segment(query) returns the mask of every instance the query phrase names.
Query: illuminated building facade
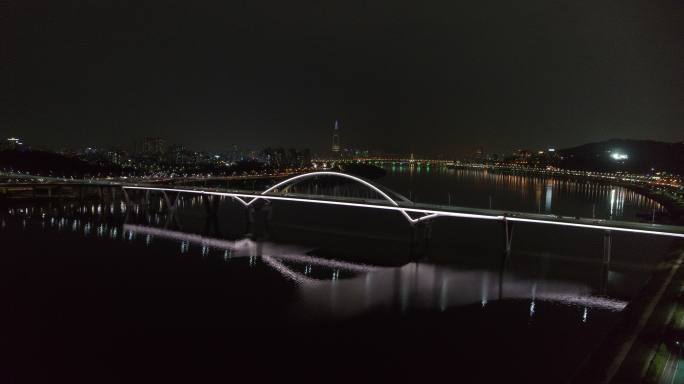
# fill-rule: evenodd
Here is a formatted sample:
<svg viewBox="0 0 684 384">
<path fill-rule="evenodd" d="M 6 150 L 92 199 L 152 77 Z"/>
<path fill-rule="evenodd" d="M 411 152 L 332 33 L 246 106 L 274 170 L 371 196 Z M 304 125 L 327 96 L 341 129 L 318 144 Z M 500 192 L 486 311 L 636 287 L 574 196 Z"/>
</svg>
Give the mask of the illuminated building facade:
<svg viewBox="0 0 684 384">
<path fill-rule="evenodd" d="M 337 120 L 335 120 L 334 124 L 332 140 L 332 152 L 336 154 L 340 152 L 340 139 L 339 124 Z"/>
</svg>

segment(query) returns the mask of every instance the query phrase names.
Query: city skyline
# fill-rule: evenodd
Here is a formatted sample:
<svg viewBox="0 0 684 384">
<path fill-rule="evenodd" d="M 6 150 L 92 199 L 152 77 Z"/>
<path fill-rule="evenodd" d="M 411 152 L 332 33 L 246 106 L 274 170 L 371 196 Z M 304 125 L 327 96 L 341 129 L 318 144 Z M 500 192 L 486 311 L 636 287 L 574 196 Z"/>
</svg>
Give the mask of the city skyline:
<svg viewBox="0 0 684 384">
<path fill-rule="evenodd" d="M 614 140 L 639 140 L 674 143 L 680 143 L 684 141 L 677 138 L 677 133 L 671 135 L 671 139 L 658 139 L 647 134 L 643 136 L 630 137 L 623 135 L 598 139 L 592 141 L 578 140 L 568 141 L 568 145 L 558 145 L 552 142 L 546 142 L 540 143 L 536 140 L 525 141 L 521 139 L 515 143 L 488 146 L 484 143 L 475 143 L 467 146 L 463 144 L 442 150 L 432 149 L 428 147 L 420 147 L 415 151 L 416 146 L 397 147 L 379 144 L 375 147 L 358 143 L 340 143 L 337 151 L 331 151 L 331 132 L 329 127 L 322 127 L 321 142 L 311 149 L 317 153 L 338 152 L 345 150 L 363 150 L 381 153 L 407 154 L 418 153 L 430 156 L 449 156 L 453 157 L 466 156 L 483 151 L 487 154 L 509 154 L 519 150 L 533 150 L 553 148 L 570 148 L 592 143 Z M 118 149 L 130 151 L 136 151 L 146 138 L 162 138 L 169 145 L 183 145 L 194 150 L 214 152 L 221 152 L 232 151 L 236 146 L 243 150 L 258 150 L 263 148 L 279 146 L 283 147 L 312 148 L 302 143 L 281 144 L 268 141 L 237 142 L 228 140 L 224 142 L 191 140 L 187 143 L 173 139 L 173 135 L 165 136 L 163 131 L 160 135 L 133 136 L 124 141 L 108 140 L 84 140 L 77 137 L 69 140 L 54 140 L 46 141 L 39 136 L 32 135 L 28 131 L 29 135 L 18 135 L 6 134 L 3 140 L 11 139 L 16 137 L 30 143 L 36 148 L 54 151 L 68 149 L 89 148 Z M 0 132 L 17 132 L 20 130 L 10 130 L 0 129 Z"/>
<path fill-rule="evenodd" d="M 137 137 L 130 146 L 102 145 L 82 145 L 44 146 L 27 143 L 20 137 L 9 137 L 0 139 L 0 150 L 26 149 L 66 154 L 114 151 L 119 153 L 142 154 L 150 153 L 167 154 L 179 151 L 221 155 L 241 153 L 248 157 L 256 158 L 255 154 L 274 148 L 280 148 L 312 151 L 313 155 L 331 159 L 340 158 L 369 158 L 386 156 L 407 158 L 417 156 L 428 159 L 495 160 L 510 156 L 541 154 L 565 150 L 574 150 L 588 146 L 604 145 L 613 142 L 638 143 L 660 145 L 680 145 L 684 142 L 667 142 L 652 140 L 633 140 L 616 138 L 590 143 L 582 143 L 576 146 L 563 148 L 554 146 L 540 147 L 523 146 L 495 152 L 481 145 L 466 149 L 459 153 L 388 152 L 377 149 L 341 144 L 341 137 L 338 120 L 333 123 L 332 138 L 333 146 L 316 151 L 306 147 L 275 145 L 263 145 L 239 146 L 235 144 L 230 144 L 215 150 L 199 147 L 192 147 L 183 143 L 168 141 L 165 137 L 153 136 Z M 608 152 L 616 156 L 627 156 L 620 147 L 625 144 L 615 144 Z M 615 160 L 623 160 L 629 157 L 620 157 Z M 150 150 L 150 146 L 154 146 L 154 150 Z"/>
<path fill-rule="evenodd" d="M 338 119 L 344 123 L 344 143 L 390 152 L 463 153 L 480 146 L 494 153 L 522 147 L 564 147 L 616 138 L 681 142 L 684 117 L 681 107 L 684 59 L 678 45 L 683 26 L 675 3 L 651 3 L 645 16 L 637 2 L 615 6 L 608 4 L 539 4 L 529 1 L 497 5 L 495 13 L 488 4 L 409 5 L 404 2 L 293 5 L 276 2 L 209 7 L 199 4 L 146 3 L 146 7 L 100 2 L 76 7 L 13 3 L 1 28 L 3 73 L 8 81 L 0 93 L 0 134 L 44 146 L 86 145 L 130 147 L 137 137 L 157 136 L 192 147 L 219 150 L 229 145 L 307 147 L 319 152 L 330 147 L 330 122 Z"/>
</svg>

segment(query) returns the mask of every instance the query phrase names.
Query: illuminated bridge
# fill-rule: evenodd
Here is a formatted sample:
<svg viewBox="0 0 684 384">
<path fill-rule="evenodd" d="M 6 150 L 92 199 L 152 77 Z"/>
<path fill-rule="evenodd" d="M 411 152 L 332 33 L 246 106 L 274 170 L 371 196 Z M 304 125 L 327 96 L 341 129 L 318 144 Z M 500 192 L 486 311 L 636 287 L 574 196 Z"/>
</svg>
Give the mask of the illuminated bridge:
<svg viewBox="0 0 684 384">
<path fill-rule="evenodd" d="M 401 156 L 387 156 L 383 157 L 358 157 L 334 159 L 313 159 L 312 162 L 317 165 L 322 165 L 334 163 L 356 163 L 379 164 L 389 165 L 416 166 L 428 166 L 432 165 L 437 166 L 442 166 L 453 165 L 455 161 L 449 160 L 437 159 L 409 158 Z"/>
<path fill-rule="evenodd" d="M 50 188 L 63 187 L 81 187 L 81 189 L 96 189 L 102 197 L 104 188 L 111 189 L 110 196 L 115 197 L 115 190 L 121 188 L 126 201 L 130 201 L 130 194 L 134 191 L 144 191 L 146 200 L 152 192 L 162 194 L 169 208 L 175 208 L 180 194 L 189 194 L 207 197 L 222 197 L 229 198 L 250 209 L 258 209 L 257 202 L 269 203 L 275 201 L 286 201 L 304 204 L 312 204 L 376 210 L 394 211 L 405 218 L 408 224 L 414 227 L 427 227 L 437 218 L 454 218 L 502 222 L 504 229 L 505 247 L 506 253 L 510 253 L 513 236 L 513 227 L 515 223 L 582 228 L 602 231 L 604 235 L 604 260 L 609 261 L 611 249 L 611 233 L 618 232 L 684 238 L 684 227 L 668 225 L 552 215 L 416 203 L 405 197 L 378 184 L 348 174 L 324 171 L 301 174 L 282 181 L 261 192 L 184 187 L 162 186 L 155 182 L 154 186 L 130 183 L 126 180 L 75 180 L 14 174 L 6 174 L 6 176 L 32 182 L 12 187 L 34 188 L 34 192 L 42 188 L 47 189 L 49 198 Z M 302 182 L 325 179 L 335 179 L 356 185 L 367 190 L 365 194 L 346 193 L 335 188 L 321 192 L 318 188 L 300 189 Z M 9 187 L 0 185 L 0 189 Z"/>
<path fill-rule="evenodd" d="M 170 188 L 155 186 L 121 185 L 128 200 L 128 191 L 143 190 L 148 197 L 151 192 L 162 193 L 169 207 L 174 208 L 179 194 L 189 194 L 230 198 L 246 207 L 256 209 L 255 203 L 260 202 L 285 201 L 306 204 L 313 204 L 376 210 L 394 211 L 405 218 L 408 224 L 416 227 L 429 225 L 436 218 L 453 218 L 494 221 L 503 223 L 506 253 L 510 253 L 513 236 L 513 227 L 515 223 L 592 229 L 601 231 L 604 235 L 604 261 L 609 262 L 611 250 L 611 233 L 618 232 L 684 238 L 684 227 L 667 225 L 561 216 L 545 214 L 538 214 L 415 203 L 401 195 L 375 183 L 347 174 L 332 172 L 313 172 L 292 177 L 274 185 L 262 192 L 209 190 L 196 188 Z M 321 194 L 314 190 L 297 190 L 297 186 L 304 181 L 320 178 L 335 178 L 356 184 L 368 190 L 371 194 L 361 197 L 335 193 Z"/>
</svg>

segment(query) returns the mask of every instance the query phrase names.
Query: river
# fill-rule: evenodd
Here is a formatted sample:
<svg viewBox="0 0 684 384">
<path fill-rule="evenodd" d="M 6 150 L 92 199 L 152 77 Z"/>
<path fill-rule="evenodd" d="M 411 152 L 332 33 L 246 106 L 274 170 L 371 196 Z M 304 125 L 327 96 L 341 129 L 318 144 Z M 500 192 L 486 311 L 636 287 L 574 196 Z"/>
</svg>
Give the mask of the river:
<svg viewBox="0 0 684 384">
<path fill-rule="evenodd" d="M 169 210 L 160 197 L 126 206 L 121 200 L 4 200 L 1 220 L 3 301 L 7 310 L 8 345 L 15 346 L 15 358 L 26 358 L 43 368 L 32 373 L 37 379 L 56 381 L 68 378 L 78 381 L 197 380 L 218 375 L 228 379 L 295 379 L 299 381 L 426 380 L 455 376 L 465 381 L 546 383 L 562 381 L 571 376 L 611 328 L 660 260 L 679 244 L 664 238 L 615 234 L 610 265 L 602 263 L 602 234 L 589 230 L 522 225 L 515 229 L 512 254 L 503 254 L 503 230 L 499 224 L 456 220 L 436 220 L 430 241 L 412 241 L 412 228 L 395 212 L 371 212 L 354 208 L 305 206 L 295 203 L 273 203 L 271 210 L 249 216 L 240 205 L 225 199 L 216 204 L 216 216 L 207 215 L 207 206 L 197 197 L 181 196 L 177 210 Z M 610 218 L 633 219 L 640 213 L 663 209 L 659 204 L 619 187 L 463 170 L 395 168 L 377 182 L 420 202 Z"/>
</svg>

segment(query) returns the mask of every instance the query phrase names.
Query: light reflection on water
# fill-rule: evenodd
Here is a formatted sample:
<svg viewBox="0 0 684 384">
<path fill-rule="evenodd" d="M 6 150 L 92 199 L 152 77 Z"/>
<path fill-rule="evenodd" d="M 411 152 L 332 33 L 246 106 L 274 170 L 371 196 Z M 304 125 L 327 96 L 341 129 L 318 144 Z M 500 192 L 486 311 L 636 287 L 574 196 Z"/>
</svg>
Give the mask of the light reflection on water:
<svg viewBox="0 0 684 384">
<path fill-rule="evenodd" d="M 358 224 L 359 238 L 348 240 L 355 252 L 369 257 L 361 259 L 325 256 L 318 245 L 264 239 L 253 236 L 243 221 L 248 220 L 242 207 L 223 199 L 212 234 L 205 222 L 207 214 L 201 198 L 181 197 L 173 210 L 153 199 L 150 204 L 136 202 L 126 206 L 119 201 L 87 203 L 18 203 L 0 213 L 0 236 L 21 233 L 32 242 L 54 242 L 67 249 L 50 246 L 52 260 L 87 254 L 88 263 L 102 263 L 115 277 L 105 275 L 104 297 L 114 296 L 113 303 L 124 302 L 112 311 L 125 319 L 152 319 L 138 327 L 153 328 L 178 318 L 182 328 L 194 319 L 224 328 L 232 344 L 237 336 L 253 334 L 243 331 L 245 325 L 267 320 L 266 327 L 257 327 L 256 336 L 266 332 L 265 338 L 281 333 L 285 344 L 297 345 L 299 338 L 286 333 L 309 332 L 316 342 L 311 350 L 335 351 L 338 329 L 354 324 L 346 330 L 351 346 L 337 355 L 358 354 L 359 350 L 376 348 L 374 318 L 386 323 L 396 344 L 388 343 L 383 352 L 397 348 L 406 339 L 423 341 L 422 334 L 436 334 L 439 342 L 426 344 L 429 349 L 451 337 L 449 355 L 461 357 L 488 353 L 487 345 L 497 344 L 497 353 L 506 354 L 509 372 L 533 355 L 542 364 L 546 357 L 563 362 L 562 367 L 540 368 L 539 378 L 528 378 L 525 371 L 515 373 L 526 382 L 555 382 L 569 373 L 610 327 L 631 298 L 624 289 L 627 274 L 603 267 L 601 262 L 568 260 L 555 265 L 552 255 L 535 256 L 533 264 L 526 264 L 525 255 L 513 253 L 509 259 L 474 253 L 478 263 L 471 263 L 467 251 L 452 243 L 447 261 L 417 260 L 391 266 L 373 261 L 385 249 L 362 242 L 374 229 Z M 142 283 L 133 284 L 129 295 L 117 296 L 128 278 L 135 277 L 140 267 Z M 93 271 L 70 261 L 71 279 L 81 279 Z M 89 318 L 90 298 L 67 307 L 83 310 L 72 316 Z M 416 340 L 404 327 L 407 322 L 420 331 Z M 226 227 L 234 224 L 245 231 L 227 234 Z M 286 328 L 269 333 L 263 329 L 286 323 Z M 102 328 L 118 328 L 120 318 L 116 318 Z M 182 272 L 163 278 L 176 265 Z M 467 372 L 471 364 L 463 363 L 457 369 Z M 201 285 L 204 279 L 216 277 L 208 286 Z M 106 313 L 111 303 L 107 301 L 100 310 Z M 284 212 L 274 208 L 275 219 Z M 296 217 L 303 217 L 306 209 L 301 208 Z M 270 349 L 275 346 L 267 341 L 261 344 Z M 129 301 L 141 300 L 131 309 Z M 483 236 L 475 231 L 464 236 Z M 249 336 L 244 345 L 255 344 Z M 191 267 L 199 264 L 203 274 Z M 638 270 L 640 280 L 648 275 Z M 95 280 L 85 279 L 89 288 Z M 334 323 L 332 332 L 324 325 Z M 265 306 L 258 300 L 272 300 Z M 317 339 L 333 340 L 329 345 Z M 67 322 L 75 321 L 66 313 Z M 553 354 L 543 352 L 553 347 Z"/>
<path fill-rule="evenodd" d="M 251 268 L 258 262 L 270 267 L 298 287 L 298 299 L 292 302 L 293 315 L 310 314 L 313 307 L 318 316 L 347 317 L 382 308 L 399 308 L 402 312 L 415 309 L 443 311 L 450 308 L 478 304 L 483 308 L 495 301 L 508 300 L 529 301 L 529 317 L 535 316 L 536 302 L 546 302 L 578 308 L 578 321 L 586 322 L 589 309 L 619 312 L 627 305 L 626 301 L 605 296 L 605 292 L 596 292 L 590 284 L 540 278 L 535 279 L 523 278 L 507 271 L 504 264 L 497 270 L 461 270 L 456 266 L 414 261 L 399 267 L 389 267 L 311 256 L 312 249 L 308 247 L 253 240 L 248 237 L 230 240 L 158 227 L 160 223 L 168 222 L 169 211 L 147 212 L 143 205 L 134 205 L 131 213 L 125 204 L 113 203 L 87 206 L 68 205 L 57 208 L 34 207 L 10 208 L 2 221 L 2 229 L 10 219 L 20 219 L 24 231 L 36 231 L 35 224 L 39 223 L 41 230 L 70 231 L 81 235 L 132 243 L 140 240 L 147 247 L 155 247 L 165 242 L 175 243 L 180 254 L 198 253 L 203 258 L 220 254 L 225 262 L 242 258 L 248 259 Z M 85 217 L 48 216 L 53 212 L 65 212 L 69 211 Z M 193 209 L 195 199 L 181 199 L 179 206 Z M 147 221 L 145 225 L 124 223 L 131 216 Z"/>
<path fill-rule="evenodd" d="M 402 292 L 401 308 L 423 308 L 444 310 L 450 307 L 469 305 L 480 302 L 483 306 L 490 301 L 508 299 L 523 299 L 546 301 L 585 308 L 589 307 L 620 312 L 626 305 L 625 301 L 606 298 L 592 294 L 590 286 L 550 281 L 525 280 L 509 275 L 483 271 L 462 272 L 448 267 L 424 263 L 410 263 L 399 268 L 375 267 L 370 265 L 318 258 L 307 255 L 308 249 L 265 242 L 259 243 L 246 238 L 235 241 L 228 241 L 145 226 L 124 225 L 124 232 L 143 233 L 181 242 L 182 252 L 186 252 L 191 242 L 201 247 L 203 257 L 208 255 L 210 249 L 217 252 L 230 252 L 232 258 L 247 257 L 251 258 L 258 257 L 284 277 L 297 283 L 300 289 L 299 313 L 308 313 L 310 308 L 317 308 L 318 313 L 327 313 L 335 317 L 352 315 L 377 307 L 392 308 L 395 304 L 396 291 Z"/>
<path fill-rule="evenodd" d="M 505 174 L 475 169 L 450 169 L 443 167 L 434 167 L 428 172 L 426 168 L 389 166 L 385 168 L 388 172 L 386 176 L 377 181 L 382 184 L 401 193 L 411 194 L 418 202 L 497 209 L 613 219 L 636 219 L 638 214 L 646 215 L 665 211 L 664 206 L 656 201 L 624 187 L 597 182 L 568 180 L 551 177 L 543 177 Z"/>
</svg>

